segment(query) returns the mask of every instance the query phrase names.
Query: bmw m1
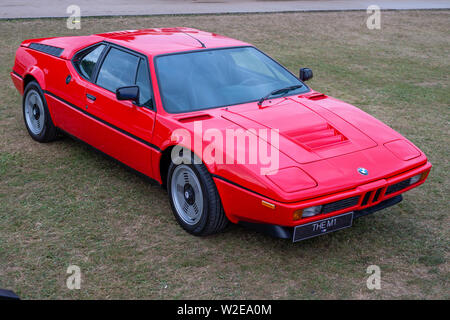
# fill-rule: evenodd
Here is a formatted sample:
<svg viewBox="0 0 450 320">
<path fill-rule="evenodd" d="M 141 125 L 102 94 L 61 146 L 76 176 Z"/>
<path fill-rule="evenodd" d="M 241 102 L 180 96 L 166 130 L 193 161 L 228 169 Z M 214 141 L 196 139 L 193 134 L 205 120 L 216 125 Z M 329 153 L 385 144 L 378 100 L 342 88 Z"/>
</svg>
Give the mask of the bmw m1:
<svg viewBox="0 0 450 320">
<path fill-rule="evenodd" d="M 84 36 L 60 37 L 24 40 L 17 50 L 11 76 L 13 83 L 23 97 L 23 117 L 28 134 L 37 142 L 51 142 L 61 133 L 76 138 L 167 188 L 170 203 L 176 220 L 189 233 L 200 236 L 222 232 L 229 223 L 241 224 L 278 237 L 299 241 L 349 227 L 355 219 L 399 203 L 403 193 L 424 183 L 432 166 L 422 151 L 400 134 L 360 109 L 309 87 L 306 82 L 313 77 L 312 69 L 302 67 L 296 76 L 253 45 L 217 34 L 189 28 L 161 28 L 122 31 Z"/>
</svg>

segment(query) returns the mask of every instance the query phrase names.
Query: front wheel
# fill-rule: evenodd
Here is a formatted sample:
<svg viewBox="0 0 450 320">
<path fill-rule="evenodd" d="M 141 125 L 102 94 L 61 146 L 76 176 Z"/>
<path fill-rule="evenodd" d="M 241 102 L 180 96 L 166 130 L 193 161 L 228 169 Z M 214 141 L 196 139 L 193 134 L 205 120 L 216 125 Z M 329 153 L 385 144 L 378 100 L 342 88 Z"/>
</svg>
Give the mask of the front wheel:
<svg viewBox="0 0 450 320">
<path fill-rule="evenodd" d="M 228 225 L 228 220 L 225 215 L 214 181 L 206 168 L 203 164 L 182 164 L 176 165 L 173 162 L 169 167 L 167 185 L 169 196 L 169 200 L 175 217 L 179 224 L 188 232 L 198 236 L 202 236 L 221 232 Z"/>
</svg>

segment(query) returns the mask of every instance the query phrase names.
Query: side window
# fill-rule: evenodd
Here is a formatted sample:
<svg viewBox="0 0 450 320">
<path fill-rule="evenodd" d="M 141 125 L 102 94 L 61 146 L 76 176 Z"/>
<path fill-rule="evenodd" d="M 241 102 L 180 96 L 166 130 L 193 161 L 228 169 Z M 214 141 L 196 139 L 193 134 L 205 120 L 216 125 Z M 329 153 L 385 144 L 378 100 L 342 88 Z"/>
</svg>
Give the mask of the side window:
<svg viewBox="0 0 450 320">
<path fill-rule="evenodd" d="M 110 91 L 115 92 L 117 88 L 125 86 L 135 85 L 136 73 L 140 58 L 136 56 L 121 50 L 111 47 L 101 66 L 98 74 L 96 84 Z"/>
<path fill-rule="evenodd" d="M 136 85 L 139 86 L 139 92 L 140 94 L 139 101 L 141 105 L 145 105 L 149 107 L 151 107 L 152 103 L 151 102 L 151 85 L 149 79 L 149 70 L 147 64 L 144 59 L 140 59 L 139 67 L 137 72 L 136 81 Z"/>
<path fill-rule="evenodd" d="M 94 49 L 88 53 L 83 56 L 82 57 L 77 64 L 79 71 L 85 78 L 90 79 L 91 79 L 92 76 L 95 68 L 95 66 L 101 54 L 105 48 L 105 44 L 104 46 L 103 44 L 98 46 Z"/>
</svg>

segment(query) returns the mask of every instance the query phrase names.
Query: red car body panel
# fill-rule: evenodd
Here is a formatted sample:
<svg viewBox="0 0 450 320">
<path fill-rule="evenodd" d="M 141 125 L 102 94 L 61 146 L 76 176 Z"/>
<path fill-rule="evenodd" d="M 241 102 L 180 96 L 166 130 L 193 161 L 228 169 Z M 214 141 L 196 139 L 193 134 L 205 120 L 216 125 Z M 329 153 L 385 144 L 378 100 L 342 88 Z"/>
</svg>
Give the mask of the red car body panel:
<svg viewBox="0 0 450 320">
<path fill-rule="evenodd" d="M 194 135 L 194 121 L 201 121 L 203 130 L 214 128 L 223 131 L 227 129 L 269 128 L 280 129 L 280 149 L 279 168 L 288 170 L 274 177 L 259 174 L 260 165 L 214 164 L 206 165 L 216 184 L 227 217 L 233 222 L 245 221 L 288 226 L 294 226 L 353 210 L 360 210 L 377 204 L 424 183 L 431 166 L 423 152 L 402 136 L 381 122 L 354 106 L 312 90 L 304 94 L 271 100 L 271 106 L 261 108 L 254 102 L 233 106 L 186 113 L 170 114 L 163 109 L 154 62 L 155 56 L 168 53 L 203 49 L 193 35 L 208 48 L 251 46 L 246 43 L 215 34 L 187 28 L 165 28 L 115 32 L 89 36 L 34 39 L 24 41 L 17 51 L 11 78 L 18 91 L 23 95 L 25 83 L 34 78 L 44 91 L 50 113 L 55 126 L 160 183 L 165 183 L 161 169 L 164 152 L 176 143 L 170 139 L 174 130 L 184 128 Z M 113 43 L 145 55 L 148 59 L 156 112 L 148 108 L 139 107 L 128 101 L 118 101 L 113 93 L 83 79 L 74 68 L 71 59 L 79 50 L 103 41 Z M 295 210 L 345 199 L 354 196 L 360 196 L 357 204 L 344 209 L 308 218 L 293 220 Z M 424 172 L 421 181 L 401 190 L 386 195 L 386 187 Z M 65 49 L 58 58 L 54 56 L 29 48 L 32 42 Z M 367 202 L 363 205 L 363 196 L 374 190 L 380 190 L 378 196 L 371 192 Z M 370 175 L 362 175 L 357 172 L 358 167 L 368 168 Z M 274 209 L 260 204 L 262 200 L 274 204 Z M 86 98 L 86 94 L 94 94 L 97 98 L 94 102 Z M 290 178 L 291 173 L 299 175 L 295 183 Z M 73 78 L 68 85 L 65 80 L 69 74 Z"/>
</svg>

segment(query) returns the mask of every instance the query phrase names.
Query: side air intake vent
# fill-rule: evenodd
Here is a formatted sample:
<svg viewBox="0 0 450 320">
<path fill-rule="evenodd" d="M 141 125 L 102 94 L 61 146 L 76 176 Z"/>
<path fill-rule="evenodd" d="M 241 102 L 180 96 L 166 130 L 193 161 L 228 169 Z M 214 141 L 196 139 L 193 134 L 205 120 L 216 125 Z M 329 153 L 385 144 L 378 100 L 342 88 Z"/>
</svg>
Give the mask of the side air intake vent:
<svg viewBox="0 0 450 320">
<path fill-rule="evenodd" d="M 34 50 L 42 52 L 53 56 L 60 57 L 64 49 L 48 45 L 37 43 L 31 43 L 29 46 L 29 48 Z"/>
</svg>

